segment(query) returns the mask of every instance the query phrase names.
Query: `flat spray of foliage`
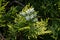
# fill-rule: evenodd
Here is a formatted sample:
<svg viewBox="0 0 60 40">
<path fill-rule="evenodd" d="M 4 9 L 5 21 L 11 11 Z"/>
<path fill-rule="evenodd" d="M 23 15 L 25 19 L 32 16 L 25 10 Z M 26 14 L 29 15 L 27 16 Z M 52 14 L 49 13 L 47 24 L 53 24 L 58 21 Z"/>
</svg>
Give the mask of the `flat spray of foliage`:
<svg viewBox="0 0 60 40">
<path fill-rule="evenodd" d="M 50 35 L 51 31 L 46 29 L 48 28 L 46 27 L 48 24 L 48 19 L 44 20 L 41 19 L 41 21 L 38 21 L 37 15 L 38 11 L 37 13 L 32 6 L 30 8 L 30 5 L 26 5 L 22 10 L 22 11 L 18 13 L 20 14 L 16 14 L 17 16 L 14 21 L 15 22 L 14 26 L 13 24 L 8 24 L 9 29 L 15 38 L 16 33 L 22 31 L 25 33 L 23 35 L 26 37 L 28 38 L 26 39 L 37 38 L 38 35 L 43 35 L 49 33 Z"/>
<path fill-rule="evenodd" d="M 35 9 L 37 10 L 37 8 L 35 4 L 35 9 L 34 9 L 34 7 L 31 6 L 29 5 L 27 5 L 23 8 L 22 11 L 18 12 L 17 8 L 18 9 L 18 6 L 15 7 L 13 5 L 8 12 L 5 12 L 5 6 L 7 5 L 8 2 L 3 4 L 2 2 L 4 2 L 4 0 L 0 0 L 0 27 L 2 27 L 5 28 L 6 27 L 7 28 L 8 27 L 8 29 L 6 29 L 7 30 L 7 32 L 4 32 L 2 34 L 4 34 L 5 37 L 6 37 L 6 40 L 16 40 L 18 38 L 15 36 L 20 35 L 16 33 L 22 32 L 23 35 L 23 37 L 22 37 L 24 40 L 37 40 L 37 36 L 39 36 L 39 35 L 46 35 L 46 34 L 49 34 L 53 39 L 55 39 L 55 40 L 59 40 L 60 38 L 59 38 L 59 35 L 60 35 L 60 19 L 59 18 L 56 18 L 53 16 L 54 14 L 53 13 L 56 13 L 52 11 L 52 9 L 54 10 L 53 7 L 51 7 L 51 10 L 48 11 L 48 9 L 50 9 L 49 6 L 51 6 L 52 4 L 50 4 L 50 1 L 46 1 L 46 2 L 44 1 L 44 5 L 42 5 L 43 3 L 42 3 L 43 1 L 41 2 L 41 7 L 40 8 L 38 8 L 39 9 L 39 12 L 40 14 L 39 15 L 44 15 L 44 16 L 47 15 L 49 13 L 50 14 L 49 17 L 43 20 L 41 17 L 40 21 L 38 21 L 38 17 L 37 17 L 38 15 L 37 14 L 38 14 L 38 11 L 35 11 Z M 57 15 L 60 16 L 58 15 L 59 13 L 58 12 L 60 10 L 59 7 L 60 7 L 60 5 L 58 1 L 58 11 L 57 12 L 58 13 Z M 42 37 L 42 39 L 44 39 L 45 40 L 47 36 L 44 36 L 45 37 L 45 39 Z M 50 38 L 47 38 L 47 40 L 49 40 Z M 46 3 L 46 7 L 45 7 L 45 3 Z M 51 36 L 50 34 L 52 34 Z M 49 22 L 50 19 L 50 22 Z M 31 3 L 33 3 L 31 2 Z M 47 2 L 49 2 L 47 3 Z M 32 4 L 32 5 L 34 5 Z M 42 11 L 42 10 L 44 10 Z M 48 13 L 46 14 L 46 13 Z M 51 15 L 51 17 L 50 16 Z M 51 17 L 53 17 L 51 18 Z M 33 1 L 34 2 L 34 1 Z M 37 2 L 37 1 L 36 2 Z M 38 5 L 38 4 L 37 4 Z M 48 5 L 49 4 L 49 5 Z M 43 12 L 44 11 L 44 12 Z M 51 11 L 51 12 L 50 11 Z M 18 12 L 18 13 L 17 13 Z M 42 13 L 43 12 L 43 13 Z M 44 14 L 43 14 L 44 13 Z M 41 37 L 41 36 L 40 37 Z M 49 37 L 49 36 L 48 36 Z"/>
</svg>

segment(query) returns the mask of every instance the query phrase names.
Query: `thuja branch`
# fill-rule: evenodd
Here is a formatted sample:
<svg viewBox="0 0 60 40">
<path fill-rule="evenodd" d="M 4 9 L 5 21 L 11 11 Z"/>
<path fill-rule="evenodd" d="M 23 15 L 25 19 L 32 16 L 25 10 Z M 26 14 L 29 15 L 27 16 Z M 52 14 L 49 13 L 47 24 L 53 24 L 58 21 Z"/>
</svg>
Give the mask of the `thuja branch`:
<svg viewBox="0 0 60 40">
<path fill-rule="evenodd" d="M 8 6 L 14 5 L 12 4 L 14 3 L 19 4 L 20 5 L 24 7 L 24 6 L 25 5 L 20 2 L 15 0 L 13 1 L 11 3 L 10 2 Z"/>
<path fill-rule="evenodd" d="M 5 40 L 4 36 L 0 33 L 0 40 Z"/>
</svg>

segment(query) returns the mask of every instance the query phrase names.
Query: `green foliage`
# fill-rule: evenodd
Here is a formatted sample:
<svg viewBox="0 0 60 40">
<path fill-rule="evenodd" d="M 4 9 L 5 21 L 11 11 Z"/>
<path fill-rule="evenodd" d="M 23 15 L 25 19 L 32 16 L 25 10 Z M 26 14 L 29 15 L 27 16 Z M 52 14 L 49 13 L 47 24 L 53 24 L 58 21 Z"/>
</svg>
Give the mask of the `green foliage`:
<svg viewBox="0 0 60 40">
<path fill-rule="evenodd" d="M 2 27 L 7 26 L 5 24 L 6 20 L 4 20 L 5 18 L 5 13 L 6 15 L 5 10 L 5 6 L 6 6 L 8 2 L 3 4 L 6 4 L 2 6 L 2 2 L 4 1 L 1 0 L 0 3 L 0 27 L 4 26 Z"/>
<path fill-rule="evenodd" d="M 22 9 L 22 7 L 18 5 L 16 6 L 14 6 L 14 5 L 9 8 L 8 12 L 6 12 L 6 8 L 5 8 L 8 3 L 9 2 L 7 2 L 4 0 L 0 0 L 0 29 L 1 27 L 5 28 L 9 28 L 5 30 L 7 31 L 4 30 L 6 29 L 2 29 L 6 32 L 1 33 L 6 37 L 6 40 L 16 40 L 17 39 L 17 35 L 21 36 L 19 35 L 21 31 L 22 32 L 23 40 L 39 40 L 37 39 L 39 35 L 39 39 L 40 38 L 44 40 L 54 40 L 52 39 L 56 40 L 60 40 L 59 36 L 60 38 L 60 0 L 53 0 L 55 1 L 51 0 L 24 0 L 26 1 L 22 0 L 21 1 L 21 2 L 25 2 L 25 4 L 30 3 L 29 5 L 26 5 L 22 10 L 21 7 Z M 43 36 L 44 35 L 49 35 L 47 36 Z M 30 4 L 32 5 L 31 7 Z M 21 9 L 22 11 L 20 11 Z M 2 30 L 1 28 L 0 30 Z M 38 11 L 35 11 L 36 10 Z M 42 38 L 41 36 L 42 35 Z"/>
<path fill-rule="evenodd" d="M 24 34 L 23 34 L 25 37 L 29 37 L 26 39 L 37 38 L 38 35 L 43 35 L 48 33 L 51 33 L 51 31 L 50 30 L 47 30 L 47 27 L 46 27 L 48 25 L 48 19 L 46 19 L 44 22 L 41 18 L 41 21 L 38 21 L 37 17 L 36 16 L 37 16 L 37 12 L 34 9 L 32 9 L 32 7 L 29 6 L 28 4 L 24 9 L 22 9 L 22 12 L 19 13 L 19 14 L 16 14 L 17 16 L 14 21 L 15 21 L 15 24 L 8 24 L 9 29 L 12 34 L 15 37 L 17 32 L 24 31 Z M 33 16 L 33 18 L 31 20 L 30 15 L 32 15 L 31 17 Z M 28 20 L 26 19 L 26 16 L 29 16 L 29 18 L 27 17 L 28 18 Z M 36 21 L 32 21 L 35 20 L 35 17 L 37 20 Z M 25 14 L 23 14 L 25 12 Z M 31 11 L 31 10 L 33 10 Z M 25 15 L 27 15 L 25 16 Z M 29 10 L 29 11 L 28 11 Z M 32 14 L 33 14 L 33 15 Z M 46 30 L 46 31 L 45 31 Z"/>
<path fill-rule="evenodd" d="M 56 40 L 58 39 L 59 31 L 58 29 L 60 28 L 59 25 L 60 27 L 60 22 L 56 20 L 52 21 L 52 24 L 49 28 L 52 32 L 53 35 L 50 36 L 52 37 Z"/>
</svg>

